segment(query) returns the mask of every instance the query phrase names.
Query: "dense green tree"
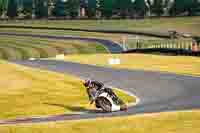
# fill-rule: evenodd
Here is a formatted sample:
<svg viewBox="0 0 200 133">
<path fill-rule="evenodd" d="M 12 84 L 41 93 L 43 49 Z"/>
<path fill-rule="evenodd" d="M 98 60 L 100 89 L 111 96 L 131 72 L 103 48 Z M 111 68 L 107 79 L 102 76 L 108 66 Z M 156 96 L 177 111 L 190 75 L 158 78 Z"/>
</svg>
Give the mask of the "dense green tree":
<svg viewBox="0 0 200 133">
<path fill-rule="evenodd" d="M 108 18 L 112 17 L 113 14 L 114 0 L 99 0 L 99 8 L 101 12 L 102 17 L 104 17 Z"/>
<path fill-rule="evenodd" d="M 0 0 L 0 17 L 7 9 L 8 0 Z"/>
<path fill-rule="evenodd" d="M 3 0 L 3 14 L 5 14 L 6 15 L 8 7 L 8 1 L 10 0 Z"/>
<path fill-rule="evenodd" d="M 133 0 L 115 0 L 115 7 L 119 13 L 120 16 L 124 18 L 125 17 L 127 16 L 131 9 L 132 1 Z"/>
<path fill-rule="evenodd" d="M 48 12 L 49 14 L 47 15 L 51 16 L 55 16 L 55 7 L 57 0 L 48 0 Z"/>
<path fill-rule="evenodd" d="M 48 17 L 48 0 L 35 0 L 35 14 L 37 18 L 43 18 Z"/>
<path fill-rule="evenodd" d="M 160 16 L 164 13 L 164 9 L 165 5 L 163 0 L 154 0 L 152 5 L 149 7 L 152 9 L 150 9 L 152 13 L 157 14 L 155 15 Z"/>
<path fill-rule="evenodd" d="M 146 4 L 145 0 L 135 0 L 134 5 L 134 7 L 133 7 L 135 11 L 138 16 L 145 16 L 146 12 L 147 14 L 148 8 Z"/>
<path fill-rule="evenodd" d="M 170 10 L 170 14 L 173 15 L 173 16 L 184 12 L 187 7 L 186 2 L 187 4 L 186 0 L 174 0 L 173 4 Z"/>
<path fill-rule="evenodd" d="M 0 0 L 0 17 L 3 13 L 3 0 Z"/>
<path fill-rule="evenodd" d="M 55 2 L 55 6 L 53 10 L 53 15 L 59 17 L 60 17 L 66 16 L 66 1 L 62 0 L 56 0 Z"/>
<path fill-rule="evenodd" d="M 90 19 L 91 18 L 96 16 L 97 2 L 96 0 L 88 0 L 87 7 L 87 11 L 86 9 L 87 15 Z"/>
<path fill-rule="evenodd" d="M 23 12 L 24 14 L 27 18 L 31 18 L 33 11 L 33 0 L 23 0 Z"/>
<path fill-rule="evenodd" d="M 191 0 L 191 2 L 188 8 L 188 11 L 189 15 L 196 15 L 199 11 L 200 13 L 200 1 L 198 0 Z"/>
<path fill-rule="evenodd" d="M 79 14 L 80 2 L 79 0 L 68 0 L 66 4 L 67 5 L 67 9 L 68 13 L 71 18 L 76 18 L 78 15 Z"/>
<path fill-rule="evenodd" d="M 17 0 L 9 0 L 8 2 L 7 15 L 9 17 L 13 19 L 14 18 L 17 16 Z"/>
<path fill-rule="evenodd" d="M 199 1 L 197 0 L 175 0 L 170 10 L 170 14 L 173 15 L 178 15 L 184 13 L 188 13 L 188 15 L 195 15 L 196 11 L 197 13 L 199 8 L 200 4 L 199 6 Z"/>
<path fill-rule="evenodd" d="M 23 8 L 23 2 L 28 0 L 17 0 L 18 9 L 19 8 Z"/>
<path fill-rule="evenodd" d="M 12 18 L 16 17 L 19 13 L 23 12 L 26 17 L 30 18 L 34 12 L 35 16 L 38 18 L 48 17 L 48 13 L 49 14 L 53 13 L 54 16 L 65 16 L 67 15 L 73 18 L 77 17 L 79 12 L 80 6 L 83 8 L 86 8 L 86 13 L 89 18 L 95 17 L 98 12 L 96 11 L 100 11 L 102 17 L 109 18 L 114 15 L 118 15 L 124 18 L 127 16 L 135 17 L 136 16 L 145 16 L 148 11 L 153 14 L 158 16 L 162 16 L 165 12 L 169 11 L 170 15 L 197 15 L 200 11 L 200 0 L 173 0 L 175 1 L 167 0 L 0 0 L 0 16 L 7 13 L 8 17 Z"/>
</svg>

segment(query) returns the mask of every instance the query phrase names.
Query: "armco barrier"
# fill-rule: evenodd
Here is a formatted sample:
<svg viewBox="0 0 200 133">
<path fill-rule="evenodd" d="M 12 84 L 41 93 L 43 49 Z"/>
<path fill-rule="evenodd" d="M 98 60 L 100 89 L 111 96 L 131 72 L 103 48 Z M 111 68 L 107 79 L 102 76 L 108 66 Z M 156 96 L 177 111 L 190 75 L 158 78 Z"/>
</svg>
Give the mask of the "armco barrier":
<svg viewBox="0 0 200 133">
<path fill-rule="evenodd" d="M 177 49 L 163 48 L 148 48 L 146 49 L 133 49 L 126 51 L 122 52 L 125 53 L 158 53 L 172 55 L 181 55 L 196 56 L 200 56 L 200 51 L 194 51 L 181 49 Z"/>
</svg>

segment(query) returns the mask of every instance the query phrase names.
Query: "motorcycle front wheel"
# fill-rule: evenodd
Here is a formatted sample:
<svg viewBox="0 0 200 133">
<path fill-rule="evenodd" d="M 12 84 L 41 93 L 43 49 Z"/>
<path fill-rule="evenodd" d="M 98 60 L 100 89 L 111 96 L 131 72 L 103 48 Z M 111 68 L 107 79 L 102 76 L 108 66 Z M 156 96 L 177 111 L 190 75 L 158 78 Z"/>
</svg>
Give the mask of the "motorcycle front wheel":
<svg viewBox="0 0 200 133">
<path fill-rule="evenodd" d="M 100 97 L 96 100 L 98 100 L 98 103 L 100 107 L 101 107 L 103 111 L 107 112 L 111 112 L 112 110 L 112 105 L 110 101 L 106 98 L 102 97 Z"/>
</svg>

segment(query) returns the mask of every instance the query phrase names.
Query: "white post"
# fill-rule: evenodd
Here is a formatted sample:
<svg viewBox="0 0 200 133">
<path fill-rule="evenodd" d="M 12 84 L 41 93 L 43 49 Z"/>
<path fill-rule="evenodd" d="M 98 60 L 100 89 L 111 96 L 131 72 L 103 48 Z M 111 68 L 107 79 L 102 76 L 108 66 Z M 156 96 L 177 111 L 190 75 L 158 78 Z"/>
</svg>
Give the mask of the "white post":
<svg viewBox="0 0 200 133">
<path fill-rule="evenodd" d="M 123 35 L 122 38 L 122 47 L 125 52 L 127 49 L 127 43 L 126 45 L 127 39 L 127 35 Z"/>
</svg>

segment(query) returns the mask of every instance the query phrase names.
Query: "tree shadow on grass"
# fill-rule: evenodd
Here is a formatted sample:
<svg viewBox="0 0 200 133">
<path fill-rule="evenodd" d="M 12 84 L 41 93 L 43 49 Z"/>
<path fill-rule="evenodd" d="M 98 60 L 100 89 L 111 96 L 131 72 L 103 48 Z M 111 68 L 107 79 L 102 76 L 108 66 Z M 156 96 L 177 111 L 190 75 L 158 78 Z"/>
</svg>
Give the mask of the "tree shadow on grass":
<svg viewBox="0 0 200 133">
<path fill-rule="evenodd" d="M 73 112 L 77 112 L 92 113 L 103 113 L 105 112 L 99 109 L 87 109 L 86 107 L 78 106 L 70 106 L 61 104 L 53 103 L 42 103 L 50 106 L 53 106 L 60 107 Z"/>
</svg>

